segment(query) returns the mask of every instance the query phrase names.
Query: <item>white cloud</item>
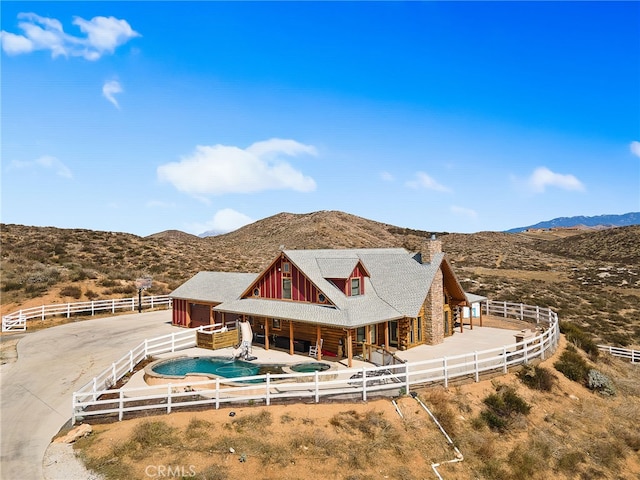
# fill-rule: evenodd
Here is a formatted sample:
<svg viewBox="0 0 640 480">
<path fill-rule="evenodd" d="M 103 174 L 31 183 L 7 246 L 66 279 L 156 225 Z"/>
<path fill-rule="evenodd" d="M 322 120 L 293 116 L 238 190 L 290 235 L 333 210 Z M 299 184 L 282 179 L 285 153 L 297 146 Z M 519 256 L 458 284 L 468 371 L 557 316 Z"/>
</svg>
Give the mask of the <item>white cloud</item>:
<svg viewBox="0 0 640 480">
<path fill-rule="evenodd" d="M 423 188 L 424 189 L 437 191 L 444 192 L 450 192 L 451 190 L 447 187 L 439 183 L 429 175 L 423 172 L 417 172 L 415 175 L 415 179 L 410 181 L 406 181 L 406 185 L 412 188 L 419 189 Z"/>
<path fill-rule="evenodd" d="M 35 168 L 42 168 L 55 171 L 56 175 L 66 178 L 72 178 L 73 176 L 70 169 L 55 157 L 46 155 L 32 161 L 21 161 L 15 160 L 11 162 L 10 167 L 12 169 Z"/>
<path fill-rule="evenodd" d="M 120 107 L 117 100 L 114 95 L 122 92 L 123 90 L 119 82 L 115 80 L 107 81 L 103 86 L 102 90 L 103 96 L 117 108 L 119 109 Z"/>
<path fill-rule="evenodd" d="M 632 141 L 630 144 L 630 150 L 634 156 L 640 157 L 640 142 L 638 141 Z"/>
<path fill-rule="evenodd" d="M 528 183 L 531 189 L 535 192 L 541 193 L 544 192 L 547 186 L 552 186 L 568 190 L 582 191 L 586 189 L 583 184 L 574 175 L 568 174 L 561 174 L 553 172 L 545 167 L 537 167 L 529 178 Z"/>
<path fill-rule="evenodd" d="M 212 219 L 203 224 L 195 224 L 190 227 L 191 231 L 197 234 L 207 233 L 216 235 L 230 232 L 255 221 L 246 215 L 230 208 L 226 208 L 216 212 Z"/>
<path fill-rule="evenodd" d="M 18 27 L 23 31 L 22 35 L 4 31 L 0 33 L 2 48 L 8 55 L 15 55 L 24 54 L 39 50 L 50 50 L 53 58 L 62 55 L 66 57 L 81 57 L 93 61 L 98 59 L 105 54 L 112 54 L 117 47 L 141 35 L 133 30 L 126 20 L 109 17 L 97 16 L 88 21 L 80 17 L 74 17 L 73 23 L 87 36 L 75 36 L 65 33 L 60 20 L 40 16 L 34 13 L 20 13 Z"/>
<path fill-rule="evenodd" d="M 197 146 L 192 154 L 182 158 L 179 162 L 174 162 L 159 166 L 156 172 L 159 179 L 170 183 L 179 190 L 194 196 L 211 195 L 220 195 L 230 193 L 252 193 L 266 190 L 287 189 L 303 192 L 313 191 L 316 187 L 315 181 L 281 159 L 281 155 L 316 154 L 315 148 L 292 140 L 271 139 L 263 142 L 257 142 L 245 149 L 234 146 L 217 145 L 211 146 Z"/>
<path fill-rule="evenodd" d="M 463 207 L 453 205 L 450 207 L 450 211 L 455 214 L 460 216 L 464 216 L 472 219 L 476 219 L 478 215 L 476 211 L 475 210 Z"/>
<path fill-rule="evenodd" d="M 390 182 L 394 181 L 395 180 L 394 176 L 390 173 L 386 171 L 382 171 L 381 173 L 380 171 L 380 177 L 383 181 Z"/>
</svg>

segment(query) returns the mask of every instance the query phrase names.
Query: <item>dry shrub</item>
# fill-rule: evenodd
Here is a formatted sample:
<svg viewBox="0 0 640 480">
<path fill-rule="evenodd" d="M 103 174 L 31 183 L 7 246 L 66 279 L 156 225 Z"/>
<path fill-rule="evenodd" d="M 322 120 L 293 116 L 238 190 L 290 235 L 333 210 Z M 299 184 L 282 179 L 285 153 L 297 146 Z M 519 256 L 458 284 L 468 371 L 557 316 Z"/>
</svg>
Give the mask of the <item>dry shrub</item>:
<svg viewBox="0 0 640 480">
<path fill-rule="evenodd" d="M 263 431 L 272 424 L 272 414 L 267 410 L 262 410 L 259 412 L 254 414 L 250 414 L 239 417 L 235 417 L 232 421 L 231 424 L 237 432 L 250 431 Z"/>
<path fill-rule="evenodd" d="M 445 431 L 450 435 L 454 435 L 456 431 L 456 427 L 457 423 L 456 414 L 451 407 L 451 402 L 447 394 L 443 389 L 437 388 L 426 392 L 423 400 L 427 406 L 432 412 Z"/>
</svg>

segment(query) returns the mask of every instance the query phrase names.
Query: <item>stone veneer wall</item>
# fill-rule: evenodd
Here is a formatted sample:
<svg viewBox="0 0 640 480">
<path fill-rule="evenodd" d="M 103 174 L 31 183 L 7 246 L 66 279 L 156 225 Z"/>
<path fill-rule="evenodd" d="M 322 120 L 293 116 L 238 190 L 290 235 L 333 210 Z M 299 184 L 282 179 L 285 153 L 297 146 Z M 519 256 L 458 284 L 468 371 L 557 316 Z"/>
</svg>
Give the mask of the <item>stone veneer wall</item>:
<svg viewBox="0 0 640 480">
<path fill-rule="evenodd" d="M 424 310 L 426 315 L 425 336 L 425 340 L 427 344 L 434 345 L 442 343 L 445 335 L 444 328 L 444 297 L 443 276 L 442 271 L 440 268 L 435 276 L 426 300 Z"/>
</svg>

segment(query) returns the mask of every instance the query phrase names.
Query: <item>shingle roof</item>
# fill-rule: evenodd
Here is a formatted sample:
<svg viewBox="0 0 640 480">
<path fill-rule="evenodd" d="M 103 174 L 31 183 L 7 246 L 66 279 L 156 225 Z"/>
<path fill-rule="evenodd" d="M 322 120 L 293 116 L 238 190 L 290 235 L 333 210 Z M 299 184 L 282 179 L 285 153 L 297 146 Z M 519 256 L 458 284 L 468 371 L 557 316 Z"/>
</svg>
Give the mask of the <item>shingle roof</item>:
<svg viewBox="0 0 640 480">
<path fill-rule="evenodd" d="M 198 273 L 171 293 L 171 297 L 215 303 L 219 303 L 236 300 L 247 287 L 257 278 L 258 274 L 254 273 L 212 272 L 203 271 Z"/>
<path fill-rule="evenodd" d="M 259 274 L 247 274 L 212 272 L 201 272 L 173 292 L 173 297 L 220 303 L 215 309 L 221 311 L 301 321 L 319 324 L 353 328 L 369 324 L 406 317 L 417 317 L 437 273 L 445 258 L 443 253 L 436 253 L 431 263 L 425 264 L 418 262 L 413 254 L 402 248 L 382 249 L 314 250 L 284 250 L 283 254 L 299 269 L 324 293 L 334 306 L 325 306 L 316 304 L 273 299 L 251 298 L 239 299 L 240 295 L 256 280 Z M 364 279 L 364 295 L 348 297 L 327 279 L 334 278 L 347 278 L 359 261 L 371 276 Z"/>
</svg>

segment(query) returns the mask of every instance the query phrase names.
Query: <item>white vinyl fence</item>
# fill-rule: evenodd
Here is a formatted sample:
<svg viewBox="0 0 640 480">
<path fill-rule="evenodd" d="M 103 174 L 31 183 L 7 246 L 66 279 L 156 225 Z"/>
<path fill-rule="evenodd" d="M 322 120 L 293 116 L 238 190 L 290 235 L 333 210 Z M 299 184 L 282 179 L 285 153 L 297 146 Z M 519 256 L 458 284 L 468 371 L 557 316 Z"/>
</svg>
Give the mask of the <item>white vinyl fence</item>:
<svg viewBox="0 0 640 480">
<path fill-rule="evenodd" d="M 27 327 L 27 320 L 37 319 L 44 320 L 48 317 L 57 316 L 66 316 L 67 319 L 72 315 L 94 315 L 101 312 L 107 312 L 114 313 L 121 310 L 135 311 L 138 307 L 138 297 L 133 297 L 129 298 L 101 300 L 47 305 L 20 310 L 2 317 L 2 332 L 19 330 L 25 331 Z M 166 295 L 160 296 L 143 296 L 141 308 L 155 308 L 162 307 L 171 308 L 172 303 L 172 299 Z"/>
<path fill-rule="evenodd" d="M 606 352 L 613 356 L 629 359 L 633 363 L 640 363 L 640 351 L 635 350 L 616 347 L 603 345 L 598 345 L 598 349 Z"/>
<path fill-rule="evenodd" d="M 478 382 L 481 374 L 488 372 L 507 372 L 509 367 L 545 358 L 557 348 L 559 337 L 558 317 L 556 313 L 548 309 L 489 301 L 486 309 L 493 314 L 518 312 L 519 317 L 539 324 L 543 322 L 542 333 L 517 343 L 493 349 L 430 360 L 392 365 L 298 374 L 272 374 L 226 379 L 215 378 L 196 382 L 134 388 L 110 388 L 128 372 L 132 372 L 136 363 L 155 353 L 171 352 L 195 346 L 196 330 L 190 330 L 145 341 L 73 394 L 72 407 L 72 423 L 90 416 L 116 414 L 121 421 L 125 413 L 148 410 L 158 410 L 170 413 L 173 409 L 206 405 L 218 407 L 225 403 L 263 402 L 269 406 L 272 400 L 312 398 L 317 404 L 321 398 L 360 398 L 365 402 L 369 396 L 409 393 L 413 386 L 435 383 L 447 385 L 454 379 L 468 379 Z"/>
</svg>

